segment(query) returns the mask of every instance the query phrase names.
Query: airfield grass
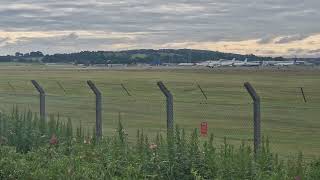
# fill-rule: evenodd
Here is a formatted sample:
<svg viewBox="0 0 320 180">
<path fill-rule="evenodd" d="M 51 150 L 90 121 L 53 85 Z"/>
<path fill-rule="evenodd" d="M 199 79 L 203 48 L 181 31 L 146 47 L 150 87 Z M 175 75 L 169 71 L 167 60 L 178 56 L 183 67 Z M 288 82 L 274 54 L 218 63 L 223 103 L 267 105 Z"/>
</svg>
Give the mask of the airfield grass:
<svg viewBox="0 0 320 180">
<path fill-rule="evenodd" d="M 212 70 L 208 69 L 186 70 L 161 69 L 155 70 L 146 69 L 142 70 L 122 70 L 59 68 L 55 68 L 37 65 L 2 64 L 0 68 L 0 111 L 9 112 L 15 104 L 22 110 L 30 109 L 38 113 L 38 95 L 29 80 L 35 79 L 43 86 L 47 94 L 46 100 L 47 114 L 58 114 L 62 118 L 71 117 L 75 126 L 80 124 L 91 132 L 95 122 L 95 108 L 94 95 L 86 84 L 86 80 L 93 80 L 102 92 L 103 96 L 103 133 L 106 137 L 114 133 L 120 118 L 131 141 L 135 141 L 135 136 L 137 129 L 141 129 L 150 136 L 166 132 L 166 122 L 165 99 L 156 84 L 157 81 L 163 81 L 174 96 L 174 119 L 176 124 L 190 132 L 195 128 L 199 128 L 201 122 L 208 122 L 209 133 L 213 133 L 218 141 L 226 137 L 230 143 L 237 144 L 244 140 L 251 143 L 253 138 L 252 101 L 250 97 L 243 86 L 243 82 L 249 82 L 254 86 L 261 97 L 262 132 L 265 137 L 269 137 L 272 144 L 271 149 L 283 156 L 295 155 L 301 150 L 309 159 L 320 154 L 320 113 L 319 109 L 320 99 L 320 71 L 292 70 L 262 70 L 252 69 L 248 70 L 232 69 Z M 303 87 L 307 100 L 307 104 L 303 100 L 300 87 Z M 208 99 L 203 96 L 198 85 L 203 89 Z M 122 88 L 121 83 L 125 86 L 131 96 Z"/>
</svg>

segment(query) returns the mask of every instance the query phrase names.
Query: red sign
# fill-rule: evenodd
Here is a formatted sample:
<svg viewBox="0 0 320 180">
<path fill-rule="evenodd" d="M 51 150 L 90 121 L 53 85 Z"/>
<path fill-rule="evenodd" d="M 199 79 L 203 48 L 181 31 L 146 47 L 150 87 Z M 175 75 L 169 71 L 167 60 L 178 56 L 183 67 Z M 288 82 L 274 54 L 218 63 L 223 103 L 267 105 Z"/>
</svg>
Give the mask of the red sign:
<svg viewBox="0 0 320 180">
<path fill-rule="evenodd" d="M 208 128 L 208 123 L 206 122 L 202 122 L 201 125 L 201 136 L 207 136 Z"/>
</svg>

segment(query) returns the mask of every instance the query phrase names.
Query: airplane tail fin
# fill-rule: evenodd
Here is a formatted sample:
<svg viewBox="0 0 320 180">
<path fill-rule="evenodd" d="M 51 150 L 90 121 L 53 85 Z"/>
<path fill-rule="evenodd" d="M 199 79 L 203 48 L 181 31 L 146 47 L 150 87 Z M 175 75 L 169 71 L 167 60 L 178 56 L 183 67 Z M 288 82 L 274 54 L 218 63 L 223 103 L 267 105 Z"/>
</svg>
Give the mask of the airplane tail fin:
<svg viewBox="0 0 320 180">
<path fill-rule="evenodd" d="M 236 58 L 234 58 L 233 57 L 232 62 L 235 62 Z"/>
<path fill-rule="evenodd" d="M 244 61 L 246 64 L 248 62 L 248 58 L 247 57 Z"/>
</svg>

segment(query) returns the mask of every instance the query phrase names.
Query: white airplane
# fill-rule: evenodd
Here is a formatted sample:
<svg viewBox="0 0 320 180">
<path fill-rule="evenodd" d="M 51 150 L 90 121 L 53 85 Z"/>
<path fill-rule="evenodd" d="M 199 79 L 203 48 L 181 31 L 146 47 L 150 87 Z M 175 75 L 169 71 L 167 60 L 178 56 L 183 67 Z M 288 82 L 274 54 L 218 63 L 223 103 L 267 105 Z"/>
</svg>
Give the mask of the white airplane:
<svg viewBox="0 0 320 180">
<path fill-rule="evenodd" d="M 234 58 L 231 60 L 224 60 L 222 59 L 218 61 L 220 61 L 220 65 L 218 66 L 233 66 L 236 61 L 236 59 Z"/>
<path fill-rule="evenodd" d="M 259 66 L 262 64 L 260 62 L 256 61 L 252 62 L 248 62 L 248 61 L 247 57 L 244 61 L 240 61 L 239 63 L 239 61 L 234 63 L 233 66 L 247 66 L 248 67 Z"/>
<path fill-rule="evenodd" d="M 296 60 L 292 61 L 286 61 L 280 62 L 273 64 L 276 66 L 287 66 L 296 65 L 297 64 Z"/>
<path fill-rule="evenodd" d="M 243 66 L 250 66 L 251 67 L 256 66 L 260 66 L 261 64 L 262 63 L 257 61 L 249 62 L 248 61 L 247 57 L 245 60 L 245 65 Z"/>
<path fill-rule="evenodd" d="M 274 61 L 266 60 L 268 61 L 263 61 L 262 64 L 264 66 L 275 66 L 276 63 L 277 65 L 278 61 Z"/>
<path fill-rule="evenodd" d="M 219 67 L 221 64 L 221 60 L 217 61 L 213 61 L 207 62 L 209 63 L 205 66 L 207 67 L 214 68 L 215 67 Z"/>
<path fill-rule="evenodd" d="M 237 61 L 233 63 L 233 66 L 245 66 L 247 62 L 247 58 L 243 61 Z"/>
<path fill-rule="evenodd" d="M 196 64 L 192 63 L 179 63 L 178 66 L 194 66 Z"/>
<path fill-rule="evenodd" d="M 232 66 L 235 61 L 235 58 L 232 60 L 221 59 L 217 61 L 208 61 L 200 63 L 196 64 L 200 66 L 205 66 L 211 68 L 213 68 L 223 66 Z"/>
<path fill-rule="evenodd" d="M 213 61 L 209 60 L 211 61 L 199 62 L 201 63 L 196 63 L 197 66 L 202 66 L 209 67 L 209 65 L 214 63 L 216 61 Z"/>
</svg>

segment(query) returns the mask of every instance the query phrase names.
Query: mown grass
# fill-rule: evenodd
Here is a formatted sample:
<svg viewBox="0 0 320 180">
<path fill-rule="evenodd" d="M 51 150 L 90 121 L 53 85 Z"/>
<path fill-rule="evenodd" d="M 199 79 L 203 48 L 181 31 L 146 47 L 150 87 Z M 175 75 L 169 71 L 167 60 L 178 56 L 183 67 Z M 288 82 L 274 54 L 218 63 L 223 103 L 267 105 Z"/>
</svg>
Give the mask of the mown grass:
<svg viewBox="0 0 320 180">
<path fill-rule="evenodd" d="M 250 97 L 243 87 L 243 83 L 247 81 L 252 83 L 262 98 L 262 130 L 264 135 L 269 137 L 272 142 L 271 148 L 275 151 L 287 156 L 299 151 L 303 152 L 307 158 L 311 158 L 320 152 L 320 143 L 318 139 L 320 135 L 319 107 L 320 99 L 319 93 L 320 85 L 319 71 L 290 70 L 286 71 L 279 70 L 275 71 L 239 70 L 156 70 L 89 70 L 48 68 L 44 66 L 13 67 L 7 68 L 7 66 L 0 66 L 0 105 L 1 111 L 8 112 L 15 105 L 19 105 L 20 109 L 29 108 L 34 111 L 38 111 L 38 96 L 29 80 L 37 79 L 47 92 L 47 112 L 58 114 L 63 118 L 71 117 L 74 125 L 79 125 L 80 121 L 83 126 L 94 126 L 94 96 L 86 84 L 86 80 L 93 80 L 103 93 L 103 134 L 108 135 L 114 134 L 119 117 L 128 131 L 130 142 L 135 142 L 136 129 L 143 129 L 150 137 L 154 137 L 158 133 L 164 133 L 166 128 L 165 99 L 156 85 L 157 80 L 162 80 L 174 94 L 175 122 L 189 132 L 198 127 L 202 121 L 207 121 L 209 125 L 209 132 L 214 134 L 218 142 L 222 143 L 224 137 L 229 138 L 231 144 L 240 144 L 242 140 L 252 141 L 252 106 Z M 299 87 L 303 87 L 308 101 L 304 104 Z M 198 83 L 209 97 L 206 101 L 197 86 Z M 121 86 L 122 82 L 133 96 L 128 96 Z M 57 80 L 63 85 L 65 92 L 58 85 Z M 13 86 L 14 90 L 8 85 L 8 81 Z"/>
</svg>

